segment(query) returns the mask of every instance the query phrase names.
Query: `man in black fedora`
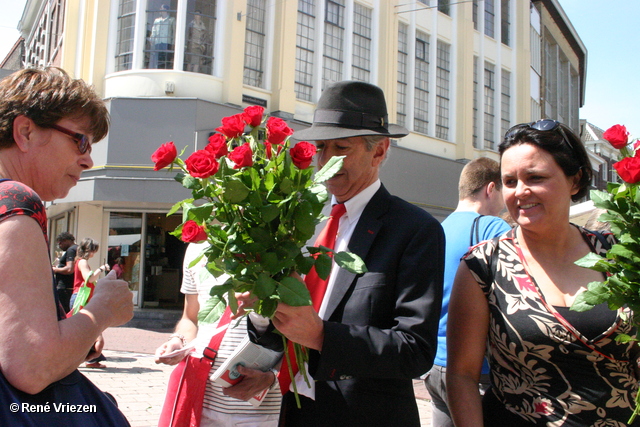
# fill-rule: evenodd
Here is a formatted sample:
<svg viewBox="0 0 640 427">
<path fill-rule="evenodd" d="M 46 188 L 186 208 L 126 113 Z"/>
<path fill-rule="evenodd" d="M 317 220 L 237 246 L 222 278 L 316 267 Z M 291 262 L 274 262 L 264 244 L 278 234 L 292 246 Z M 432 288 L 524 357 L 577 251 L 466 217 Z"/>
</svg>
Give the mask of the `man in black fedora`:
<svg viewBox="0 0 640 427">
<path fill-rule="evenodd" d="M 330 85 L 322 92 L 311 128 L 295 133 L 294 138 L 315 141 L 318 148 L 318 167 L 322 167 L 332 156 L 345 156 L 342 169 L 326 183 L 334 205 L 344 204 L 334 248 L 355 253 L 365 261 L 368 273 L 356 275 L 333 265 L 324 293 L 315 299 L 310 283 L 306 280 L 315 306 L 295 307 L 280 304 L 273 320 L 275 327 L 291 340 L 311 349 L 308 369 L 313 389 L 307 390 L 301 373 L 296 376 L 297 389 L 301 394 L 302 409 L 298 409 L 292 391 L 284 395 L 280 424 L 287 426 L 421 426 L 411 380 L 430 370 L 437 347 L 437 333 L 442 293 L 445 242 L 441 225 L 426 211 L 390 194 L 378 179 L 379 169 L 388 152 L 391 138 L 401 138 L 409 133 L 405 128 L 389 123 L 384 95 L 381 89 L 368 83 L 347 81 Z"/>
</svg>

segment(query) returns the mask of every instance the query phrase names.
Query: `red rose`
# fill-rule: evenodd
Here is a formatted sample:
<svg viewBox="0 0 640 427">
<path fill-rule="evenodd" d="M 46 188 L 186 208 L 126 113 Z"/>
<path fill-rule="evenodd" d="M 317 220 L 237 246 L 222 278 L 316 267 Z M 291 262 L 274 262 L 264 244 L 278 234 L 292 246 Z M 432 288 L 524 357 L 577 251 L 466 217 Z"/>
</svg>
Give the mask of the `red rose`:
<svg viewBox="0 0 640 427">
<path fill-rule="evenodd" d="M 216 133 L 208 139 L 209 143 L 204 149 L 211 152 L 217 160 L 228 153 L 227 141 L 226 137 L 220 133 Z"/>
<path fill-rule="evenodd" d="M 203 241 L 207 239 L 207 234 L 204 226 L 199 226 L 196 222 L 192 220 L 187 220 L 183 226 L 182 231 L 181 240 L 185 242 L 194 243 L 198 243 Z"/>
<path fill-rule="evenodd" d="M 272 156 L 272 144 L 268 142 L 265 142 L 266 152 L 267 159 L 271 160 Z"/>
<path fill-rule="evenodd" d="M 230 139 L 240 136 L 244 132 L 245 124 L 243 114 L 237 114 L 232 116 L 223 118 L 221 122 L 222 122 L 222 126 L 215 130 L 223 134 Z"/>
<path fill-rule="evenodd" d="M 281 144 L 286 138 L 288 136 L 292 135 L 294 131 L 288 127 L 285 121 L 279 118 L 275 117 L 270 117 L 267 121 L 266 125 L 267 133 L 267 141 L 273 144 Z"/>
<path fill-rule="evenodd" d="M 239 169 L 243 167 L 248 167 L 253 164 L 252 157 L 252 151 L 248 142 L 244 144 L 235 148 L 227 157 L 235 163 L 234 169 Z"/>
<path fill-rule="evenodd" d="M 611 127 L 603 133 L 603 138 L 609 142 L 613 147 L 617 149 L 621 149 L 625 147 L 628 143 L 628 139 L 629 133 L 624 125 L 617 124 Z"/>
<path fill-rule="evenodd" d="M 260 106 L 249 106 L 244 109 L 243 117 L 246 124 L 252 127 L 256 127 L 260 125 L 264 111 L 264 108 Z"/>
<path fill-rule="evenodd" d="M 291 158 L 296 167 L 300 169 L 305 169 L 309 167 L 312 161 L 313 157 L 316 153 L 316 146 L 310 143 L 305 141 L 300 141 L 295 146 L 290 149 Z"/>
<path fill-rule="evenodd" d="M 219 165 L 215 158 L 214 154 L 212 152 L 202 149 L 204 150 L 199 150 L 190 155 L 185 162 L 185 165 L 190 175 L 196 178 L 207 178 L 213 175 L 218 171 Z"/>
<path fill-rule="evenodd" d="M 633 157 L 626 157 L 621 160 L 613 165 L 615 169 L 622 179 L 627 183 L 634 184 L 640 181 L 640 151 Z"/>
<path fill-rule="evenodd" d="M 177 151 L 175 146 L 172 141 L 163 144 L 152 154 L 151 159 L 155 164 L 154 170 L 157 171 L 169 165 L 174 161 L 177 156 Z"/>
</svg>

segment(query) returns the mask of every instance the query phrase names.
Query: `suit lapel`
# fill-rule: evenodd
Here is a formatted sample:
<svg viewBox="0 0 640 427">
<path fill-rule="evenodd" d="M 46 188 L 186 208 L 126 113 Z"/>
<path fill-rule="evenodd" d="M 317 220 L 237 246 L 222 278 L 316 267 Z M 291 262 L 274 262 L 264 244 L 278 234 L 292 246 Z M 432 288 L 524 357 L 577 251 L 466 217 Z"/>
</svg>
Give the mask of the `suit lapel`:
<svg viewBox="0 0 640 427">
<path fill-rule="evenodd" d="M 382 225 L 380 218 L 388 210 L 390 195 L 382 184 L 380 189 L 376 192 L 364 209 L 349 241 L 347 251 L 356 254 L 366 261 L 370 249 Z M 336 278 L 325 313 L 324 320 L 329 319 L 355 281 L 356 275 L 343 269 L 338 269 Z"/>
</svg>

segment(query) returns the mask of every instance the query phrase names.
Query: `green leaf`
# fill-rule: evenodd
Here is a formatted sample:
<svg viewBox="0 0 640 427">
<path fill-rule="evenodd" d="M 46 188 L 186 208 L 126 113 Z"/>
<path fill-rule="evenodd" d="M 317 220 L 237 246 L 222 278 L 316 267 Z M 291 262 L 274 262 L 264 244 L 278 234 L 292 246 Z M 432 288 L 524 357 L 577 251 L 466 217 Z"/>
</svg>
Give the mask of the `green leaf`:
<svg viewBox="0 0 640 427">
<path fill-rule="evenodd" d="M 280 184 L 279 188 L 281 192 L 287 195 L 291 194 L 293 191 L 293 182 L 292 180 L 288 178 L 284 178 L 280 183 Z"/>
<path fill-rule="evenodd" d="M 280 212 L 280 209 L 275 205 L 271 204 L 263 206 L 260 210 L 261 210 L 262 218 L 264 222 L 270 222 L 279 216 Z"/>
<path fill-rule="evenodd" d="M 277 289 L 278 294 L 281 302 L 291 306 L 304 306 L 311 305 L 311 298 L 308 290 L 305 284 L 296 278 L 290 277 L 284 277 L 281 281 Z"/>
<path fill-rule="evenodd" d="M 315 260 L 314 267 L 315 265 L 316 272 L 321 279 L 326 279 L 329 275 L 331 271 L 332 263 L 332 258 L 325 253 L 320 253 Z"/>
<path fill-rule="evenodd" d="M 310 202 L 304 200 L 299 203 L 294 212 L 294 218 L 295 228 L 299 230 L 305 234 L 309 234 L 309 239 L 315 231 L 316 224 L 312 206 Z"/>
<path fill-rule="evenodd" d="M 333 177 L 338 171 L 342 168 L 343 160 L 346 156 L 335 156 L 330 158 L 320 171 L 317 172 L 314 178 L 314 183 L 322 183 Z"/>
<path fill-rule="evenodd" d="M 576 265 L 587 268 L 593 268 L 600 260 L 604 259 L 603 257 L 594 253 L 591 252 L 576 261 L 575 262 Z"/>
<path fill-rule="evenodd" d="M 334 254 L 334 259 L 336 263 L 339 267 L 343 268 L 352 273 L 356 274 L 360 274 L 365 273 L 368 271 L 364 262 L 358 255 L 348 252 L 338 252 Z"/>
<path fill-rule="evenodd" d="M 216 322 L 220 318 L 224 311 L 226 307 L 226 303 L 223 299 L 218 296 L 211 296 L 206 302 L 203 307 L 199 311 L 197 316 L 199 324 L 211 324 Z"/>
<path fill-rule="evenodd" d="M 278 286 L 278 282 L 268 275 L 263 273 L 259 275 L 256 281 L 254 288 L 254 292 L 256 296 L 260 299 L 268 299 L 274 292 Z"/>
<path fill-rule="evenodd" d="M 183 204 L 193 203 L 194 199 L 185 199 L 185 200 L 178 202 L 172 206 L 172 207 L 166 215 L 168 217 L 172 215 L 182 208 Z"/>
<path fill-rule="evenodd" d="M 248 230 L 249 235 L 250 235 L 254 242 L 261 244 L 265 248 L 271 247 L 273 243 L 273 237 L 270 231 L 264 228 L 260 227 L 253 227 Z"/>
<path fill-rule="evenodd" d="M 250 192 L 249 188 L 240 180 L 235 178 L 231 178 L 223 184 L 224 197 L 228 202 L 233 203 L 239 203 L 246 199 Z"/>
<path fill-rule="evenodd" d="M 296 259 L 296 271 L 303 274 L 307 274 L 313 266 L 315 261 L 313 257 L 301 255 L 303 254 L 301 252 Z"/>
</svg>

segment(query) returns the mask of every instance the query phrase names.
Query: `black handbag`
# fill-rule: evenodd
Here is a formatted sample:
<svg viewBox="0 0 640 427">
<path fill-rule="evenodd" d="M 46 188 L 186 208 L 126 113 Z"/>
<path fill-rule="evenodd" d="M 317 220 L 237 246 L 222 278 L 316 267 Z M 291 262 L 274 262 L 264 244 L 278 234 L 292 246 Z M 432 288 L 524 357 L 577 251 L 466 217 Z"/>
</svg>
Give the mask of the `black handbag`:
<svg viewBox="0 0 640 427">
<path fill-rule="evenodd" d="M 99 389 L 76 369 L 66 377 L 53 383 L 39 393 L 34 395 L 23 392 L 12 386 L 0 371 L 0 425 L 7 426 L 34 427 L 68 427 L 72 426 L 109 427 L 126 427 L 130 424 L 111 398 Z"/>
</svg>

